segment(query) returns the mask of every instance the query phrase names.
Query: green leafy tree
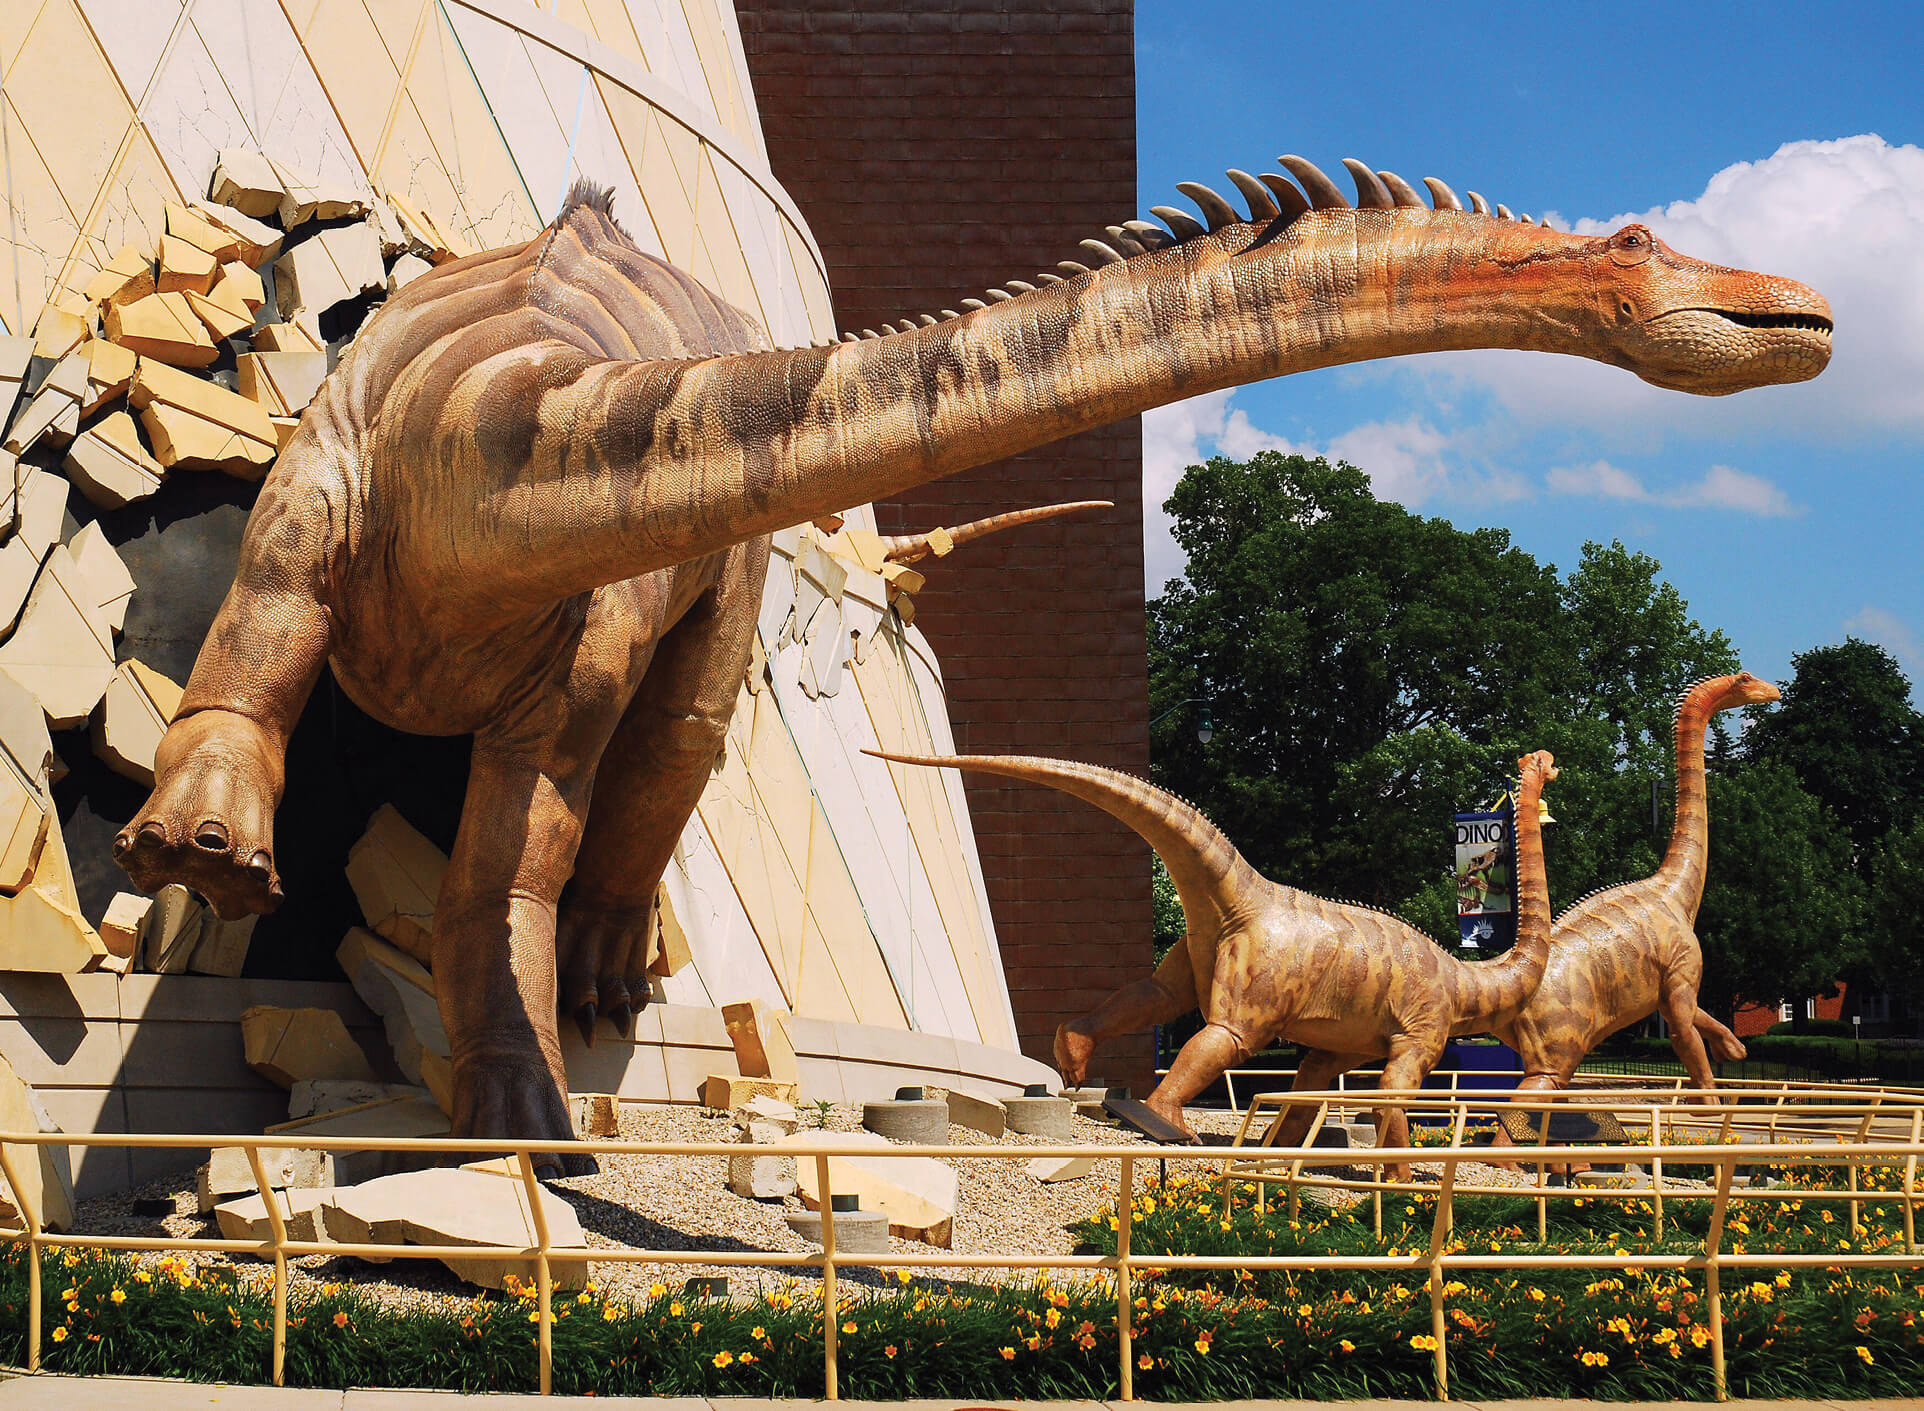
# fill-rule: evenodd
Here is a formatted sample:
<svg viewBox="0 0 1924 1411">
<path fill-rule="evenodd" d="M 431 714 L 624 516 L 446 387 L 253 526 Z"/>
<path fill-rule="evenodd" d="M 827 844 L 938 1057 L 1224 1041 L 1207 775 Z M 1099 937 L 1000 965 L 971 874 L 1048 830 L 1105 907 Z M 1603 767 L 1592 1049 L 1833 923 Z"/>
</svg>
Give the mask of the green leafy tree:
<svg viewBox="0 0 1924 1411">
<path fill-rule="evenodd" d="M 1803 787 L 1824 803 L 1850 833 L 1859 875 L 1867 875 L 1874 846 L 1894 828 L 1909 824 L 1924 803 L 1924 717 L 1910 702 L 1910 683 L 1890 652 L 1873 643 L 1849 637 L 1844 643 L 1815 648 L 1792 657 L 1793 678 L 1783 686 L 1783 699 L 1775 708 L 1761 708 L 1744 742 L 1749 759 L 1782 764 L 1794 772 Z"/>
<path fill-rule="evenodd" d="M 1159 963 L 1171 948 L 1184 939 L 1186 932 L 1185 921 L 1176 889 L 1160 857 L 1152 852 L 1151 857 L 1152 874 L 1153 936 L 1154 955 Z"/>
<path fill-rule="evenodd" d="M 1866 930 L 1868 971 L 1873 983 L 1892 995 L 1914 1003 L 1924 1000 L 1924 816 L 1906 828 L 1895 829 L 1880 842 L 1873 855 Z"/>
<path fill-rule="evenodd" d="M 1728 1019 L 1737 999 L 1763 1004 L 1820 993 L 1861 961 L 1865 887 L 1853 871 L 1849 838 L 1821 802 L 1803 788 L 1789 768 L 1761 762 L 1710 776 L 1711 853 L 1708 880 L 1696 927 L 1704 951 L 1705 973 L 1699 1002 Z"/>
</svg>

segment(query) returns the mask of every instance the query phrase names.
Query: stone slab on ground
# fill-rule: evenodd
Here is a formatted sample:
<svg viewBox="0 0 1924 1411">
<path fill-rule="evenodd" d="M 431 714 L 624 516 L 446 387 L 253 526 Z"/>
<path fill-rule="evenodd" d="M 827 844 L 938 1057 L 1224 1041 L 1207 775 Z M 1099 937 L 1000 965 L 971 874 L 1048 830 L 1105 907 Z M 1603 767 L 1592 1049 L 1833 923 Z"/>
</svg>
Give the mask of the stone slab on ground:
<svg viewBox="0 0 1924 1411">
<path fill-rule="evenodd" d="M 951 1124 L 979 1132 L 992 1138 L 999 1138 L 1005 1135 L 1009 1127 L 1009 1112 L 1002 1102 L 980 1098 L 957 1091 L 950 1091 L 947 1096 L 948 1120 Z"/>
<path fill-rule="evenodd" d="M 272 1126 L 267 1131 L 293 1144 L 303 1136 L 348 1137 L 441 1137 L 450 1134 L 449 1120 L 434 1101 L 422 1097 L 392 1099 Z M 433 1166 L 452 1158 L 442 1155 L 401 1151 L 327 1152 L 332 1168 L 331 1179 L 314 1184 L 348 1185 Z"/>
<path fill-rule="evenodd" d="M 928 1157 L 861 1157 L 830 1156 L 829 1177 L 832 1193 L 858 1195 L 861 1208 L 888 1214 L 891 1233 L 942 1248 L 950 1248 L 959 1185 L 953 1168 Z M 872 1146 L 886 1152 L 891 1144 L 883 1137 L 864 1132 L 828 1134 L 807 1131 L 783 1138 L 778 1147 L 803 1147 L 826 1144 Z M 820 1206 L 816 1159 L 797 1151 L 798 1183 L 804 1205 Z"/>
<path fill-rule="evenodd" d="M 21 1177 L 27 1204 L 37 1213 L 44 1228 L 58 1232 L 72 1229 L 75 1211 L 69 1151 L 66 1147 L 13 1145 L 8 1148 L 8 1157 Z M 32 1087 L 17 1076 L 5 1059 L 0 1057 L 0 1130 L 49 1132 L 58 1130 Z M 0 1182 L 0 1220 L 17 1221 L 19 1214 L 12 1188 Z"/>
<path fill-rule="evenodd" d="M 461 1169 L 439 1169 L 398 1174 L 333 1192 L 321 1207 L 327 1228 L 338 1242 L 525 1247 L 537 1244 L 539 1239 L 525 1184 L 480 1172 Z M 460 1278 L 490 1288 L 503 1288 L 509 1275 L 526 1281 L 536 1278 L 535 1262 L 503 1255 L 472 1258 L 443 1257 L 441 1261 Z M 551 1249 L 585 1250 L 585 1237 L 572 1206 L 544 1188 L 539 1191 Z M 581 1288 L 591 1279 L 590 1266 L 584 1261 L 553 1265 L 556 1287 Z"/>
<path fill-rule="evenodd" d="M 797 1084 L 768 1078 L 745 1077 L 725 1074 L 712 1074 L 704 1080 L 701 1091 L 702 1104 L 706 1107 L 724 1111 L 734 1111 L 755 1099 L 765 1097 L 792 1105 L 799 1096 Z"/>
<path fill-rule="evenodd" d="M 287 1189 L 276 1193 L 288 1239 L 300 1241 L 330 1242 L 321 1208 L 334 1194 L 332 1188 Z M 265 1203 L 259 1193 L 217 1205 L 214 1212 L 223 1239 L 272 1239 L 272 1227 Z"/>
</svg>

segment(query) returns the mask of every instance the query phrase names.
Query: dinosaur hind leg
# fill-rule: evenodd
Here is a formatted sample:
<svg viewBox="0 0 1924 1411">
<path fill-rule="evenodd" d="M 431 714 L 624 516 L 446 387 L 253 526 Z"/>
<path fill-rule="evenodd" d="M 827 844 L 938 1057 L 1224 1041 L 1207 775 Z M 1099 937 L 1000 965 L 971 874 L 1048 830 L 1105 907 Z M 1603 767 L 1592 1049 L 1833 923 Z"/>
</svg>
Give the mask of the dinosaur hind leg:
<svg viewBox="0 0 1924 1411">
<path fill-rule="evenodd" d="M 1672 1047 L 1688 1073 L 1694 1086 L 1707 1091 L 1716 1088 L 1716 1075 L 1697 1024 L 1696 983 L 1689 976 L 1667 977 L 1658 1008 L 1670 1030 Z M 1714 1095 L 1704 1099 L 1707 1105 L 1716 1105 L 1718 1100 Z"/>
<path fill-rule="evenodd" d="M 716 586 L 664 636 L 600 761 L 593 798 L 572 881 L 561 902 L 556 937 L 560 1013 L 573 1016 L 587 1042 L 593 1043 L 597 1015 L 605 1015 L 624 1037 L 631 1031 L 634 1013 L 647 1005 L 649 950 L 657 886 L 709 776 L 737 702 L 749 654 L 767 561 L 767 540 L 757 540 L 731 549 Z"/>
<path fill-rule="evenodd" d="M 1694 1024 L 1712 1056 L 1722 1062 L 1741 1062 L 1746 1058 L 1747 1048 L 1734 1032 L 1715 1018 L 1698 1008 L 1694 1015 Z"/>
<path fill-rule="evenodd" d="M 1323 1050 L 1313 1050 L 1304 1054 L 1291 1089 L 1295 1091 L 1326 1091 L 1339 1076 L 1366 1061 L 1366 1055 L 1346 1054 Z M 1316 1106 L 1307 1103 L 1288 1107 L 1279 1114 L 1265 1135 L 1264 1145 L 1294 1147 L 1302 1143 L 1315 1116 Z"/>
<path fill-rule="evenodd" d="M 1151 977 L 1116 990 L 1089 1014 L 1059 1026 L 1052 1051 L 1065 1086 L 1078 1087 L 1086 1081 L 1090 1059 L 1099 1043 L 1114 1036 L 1138 1032 L 1181 1018 L 1198 1006 L 1194 971 L 1186 941 L 1173 946 Z"/>
<path fill-rule="evenodd" d="M 1168 1073 L 1147 1100 L 1146 1106 L 1192 1139 L 1194 1135 L 1184 1119 L 1183 1107 L 1229 1069 L 1246 1059 L 1256 1047 L 1248 1039 L 1225 1025 L 1213 1021 L 1183 1046 Z"/>
<path fill-rule="evenodd" d="M 1447 1032 L 1431 1037 L 1400 1033 L 1391 1038 L 1388 1057 L 1379 1084 L 1379 1093 L 1414 1092 L 1419 1090 L 1441 1056 Z M 1378 1148 L 1408 1147 L 1409 1142 L 1409 1124 L 1406 1110 L 1402 1106 L 1378 1105 L 1375 1115 Z M 1411 1175 L 1408 1163 L 1398 1162 L 1388 1168 L 1389 1179 L 1406 1182 Z"/>
</svg>

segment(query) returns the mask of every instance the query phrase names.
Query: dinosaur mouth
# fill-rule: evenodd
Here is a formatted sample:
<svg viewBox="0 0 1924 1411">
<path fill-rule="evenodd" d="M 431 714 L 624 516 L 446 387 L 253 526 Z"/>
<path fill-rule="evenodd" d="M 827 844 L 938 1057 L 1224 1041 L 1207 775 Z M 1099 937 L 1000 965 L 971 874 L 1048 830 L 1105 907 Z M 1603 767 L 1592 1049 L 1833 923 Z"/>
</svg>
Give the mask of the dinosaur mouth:
<svg viewBox="0 0 1924 1411">
<path fill-rule="evenodd" d="M 1701 310 L 1748 329 L 1794 329 L 1819 333 L 1828 336 L 1834 331 L 1831 319 L 1808 313 L 1786 313 L 1762 314 L 1720 309 Z"/>
</svg>

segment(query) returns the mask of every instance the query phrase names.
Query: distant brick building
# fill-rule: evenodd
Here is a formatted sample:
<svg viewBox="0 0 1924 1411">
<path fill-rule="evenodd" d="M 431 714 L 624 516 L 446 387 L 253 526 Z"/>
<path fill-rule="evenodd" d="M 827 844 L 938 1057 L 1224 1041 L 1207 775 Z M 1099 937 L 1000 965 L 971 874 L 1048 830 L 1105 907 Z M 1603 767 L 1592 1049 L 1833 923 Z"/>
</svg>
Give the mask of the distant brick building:
<svg viewBox="0 0 1924 1411">
<path fill-rule="evenodd" d="M 825 255 L 840 324 L 856 329 L 957 305 L 958 299 L 1073 257 L 1078 241 L 1135 212 L 1133 0 L 739 0 L 737 10 L 773 170 L 801 208 Z M 965 751 L 1060 754 L 1140 772 L 1148 766 L 1139 423 L 1133 419 L 1026 456 L 954 477 L 875 508 L 884 532 L 952 523 L 1028 504 L 1089 497 L 1115 500 L 1116 510 L 990 541 L 932 566 L 917 620 L 940 653 L 957 744 Z M 1056 1023 L 1151 969 L 1149 852 L 1136 836 L 1097 810 L 1048 789 L 970 775 L 966 784 L 1023 1050 L 1046 1060 Z M 1150 1072 L 1147 1037 L 1102 1056 L 1095 1076 L 1140 1083 Z"/>
</svg>

